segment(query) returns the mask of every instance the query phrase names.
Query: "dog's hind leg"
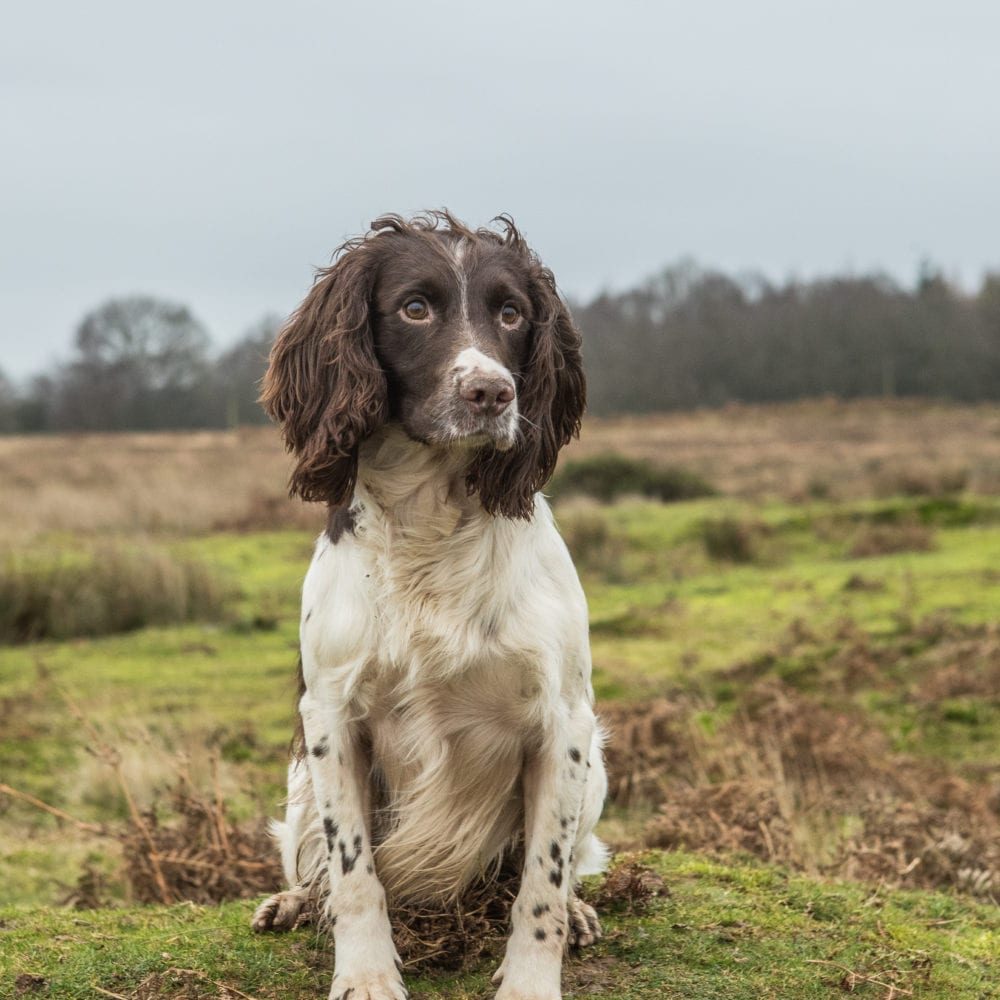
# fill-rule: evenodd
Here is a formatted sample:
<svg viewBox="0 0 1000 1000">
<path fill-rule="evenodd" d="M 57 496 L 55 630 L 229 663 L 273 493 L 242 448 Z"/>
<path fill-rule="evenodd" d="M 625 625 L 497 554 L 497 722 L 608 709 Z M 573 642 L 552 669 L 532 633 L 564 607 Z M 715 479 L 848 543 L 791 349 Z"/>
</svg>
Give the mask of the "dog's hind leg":
<svg viewBox="0 0 1000 1000">
<path fill-rule="evenodd" d="M 313 914 L 310 905 L 310 891 L 303 886 L 293 886 L 291 889 L 279 892 L 267 898 L 256 909 L 252 918 L 251 927 L 256 933 L 289 931 L 313 920 Z"/>
<path fill-rule="evenodd" d="M 322 894 L 321 889 L 326 880 L 326 844 L 316 809 L 308 767 L 302 759 L 294 759 L 289 767 L 288 780 L 288 800 L 284 822 L 272 822 L 271 832 L 278 844 L 286 883 L 290 888 L 270 896 L 257 907 L 250 923 L 255 932 L 287 931 L 316 920 Z"/>
</svg>

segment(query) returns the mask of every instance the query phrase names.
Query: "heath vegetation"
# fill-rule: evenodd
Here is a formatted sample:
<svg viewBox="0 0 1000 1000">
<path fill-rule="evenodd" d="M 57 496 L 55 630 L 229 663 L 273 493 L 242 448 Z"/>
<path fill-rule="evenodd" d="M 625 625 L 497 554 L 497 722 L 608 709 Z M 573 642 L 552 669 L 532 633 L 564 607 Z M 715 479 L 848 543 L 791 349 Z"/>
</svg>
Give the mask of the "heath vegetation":
<svg viewBox="0 0 1000 1000">
<path fill-rule="evenodd" d="M 600 901 L 608 934 L 596 952 L 567 964 L 566 993 L 636 1000 L 655 997 L 980 998 L 1000 993 L 1000 410 L 990 407 L 818 402 L 588 423 L 552 483 L 557 520 L 575 556 L 590 602 L 596 690 L 607 727 L 611 790 L 602 832 L 622 857 L 608 879 L 586 887 Z M 332 958 L 309 927 L 271 940 L 248 933 L 252 899 L 278 878 L 262 820 L 279 812 L 293 708 L 299 586 L 323 512 L 284 499 L 287 462 L 272 430 L 0 440 L 0 505 L 4 511 L 0 581 L 0 878 L 0 994 L 72 997 L 304 997 L 322 994 Z M 484 998 L 506 918 L 503 891 L 497 903 L 471 897 L 451 914 L 396 913 L 397 932 L 417 998 Z"/>
</svg>

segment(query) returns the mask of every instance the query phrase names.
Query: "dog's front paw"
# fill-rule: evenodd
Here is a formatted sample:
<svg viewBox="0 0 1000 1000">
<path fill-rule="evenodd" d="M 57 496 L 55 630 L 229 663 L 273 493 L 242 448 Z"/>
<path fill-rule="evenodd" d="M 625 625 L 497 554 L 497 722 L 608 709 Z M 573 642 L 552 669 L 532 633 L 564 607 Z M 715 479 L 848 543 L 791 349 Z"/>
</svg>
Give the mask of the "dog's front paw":
<svg viewBox="0 0 1000 1000">
<path fill-rule="evenodd" d="M 503 984 L 497 991 L 495 1000 L 561 1000 L 561 991 L 552 992 L 541 987 L 524 986 L 520 987 Z"/>
<path fill-rule="evenodd" d="M 578 949 L 592 945 L 602 937 L 602 930 L 595 910 L 574 895 L 569 898 L 568 909 L 568 929 L 567 940 L 569 947 Z"/>
<path fill-rule="evenodd" d="M 387 974 L 374 974 L 350 976 L 335 975 L 328 1000 L 409 1000 L 409 994 L 397 973 Z"/>
<path fill-rule="evenodd" d="M 523 966 L 510 966 L 506 957 L 491 979 L 493 985 L 499 987 L 494 1000 L 561 1000 L 561 991 L 558 985 L 559 974 L 558 969 L 554 970 L 555 983 L 545 984 L 545 979 L 544 970 L 534 969 L 527 969 Z M 521 974 L 517 974 L 520 968 Z"/>
</svg>

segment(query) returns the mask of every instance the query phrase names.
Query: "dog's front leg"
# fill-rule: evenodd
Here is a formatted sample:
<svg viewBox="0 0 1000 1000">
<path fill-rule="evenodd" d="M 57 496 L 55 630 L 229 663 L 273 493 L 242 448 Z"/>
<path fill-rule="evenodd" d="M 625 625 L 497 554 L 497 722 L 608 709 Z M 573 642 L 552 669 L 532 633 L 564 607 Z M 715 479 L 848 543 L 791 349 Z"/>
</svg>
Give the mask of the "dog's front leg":
<svg viewBox="0 0 1000 1000">
<path fill-rule="evenodd" d="M 551 733 L 543 747 L 526 762 L 523 778 L 525 805 L 525 858 L 521 885 L 512 910 L 512 928 L 503 962 L 493 981 L 500 984 L 496 1000 L 558 1000 L 561 996 L 561 967 L 567 932 L 567 912 L 571 884 L 571 852 L 575 839 L 587 776 L 587 761 L 595 724 L 589 707 L 582 706 Z"/>
<path fill-rule="evenodd" d="M 309 686 L 299 703 L 313 788 L 319 817 L 326 837 L 329 892 L 326 917 L 333 928 L 335 952 L 335 971 L 329 1000 L 405 1000 L 408 995 L 402 983 L 398 956 L 392 941 L 385 892 L 375 873 L 368 816 L 368 766 L 333 692 L 314 691 Z"/>
</svg>

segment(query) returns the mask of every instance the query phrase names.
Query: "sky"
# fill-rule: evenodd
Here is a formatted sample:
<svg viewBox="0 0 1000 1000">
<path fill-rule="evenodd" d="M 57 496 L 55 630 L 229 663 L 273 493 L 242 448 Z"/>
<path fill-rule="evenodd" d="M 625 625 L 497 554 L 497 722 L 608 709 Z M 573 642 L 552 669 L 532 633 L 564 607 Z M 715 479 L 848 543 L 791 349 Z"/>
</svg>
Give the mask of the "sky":
<svg viewBox="0 0 1000 1000">
<path fill-rule="evenodd" d="M 994 0 L 839 0 L 708 0 L 677 2 L 378 0 L 355 2 L 174 0 L 169 4 L 55 0 L 11 7 L 0 42 L 0 371 L 19 381 L 71 357 L 74 328 L 86 313 L 112 297 L 143 293 L 188 305 L 221 349 L 246 333 L 264 314 L 290 314 L 336 246 L 381 214 L 445 206 L 472 225 L 509 211 L 571 299 L 630 287 L 683 257 L 732 273 L 758 272 L 775 281 L 837 273 L 885 272 L 907 286 L 927 259 L 969 290 L 1000 265 L 1000 7 Z"/>
</svg>

